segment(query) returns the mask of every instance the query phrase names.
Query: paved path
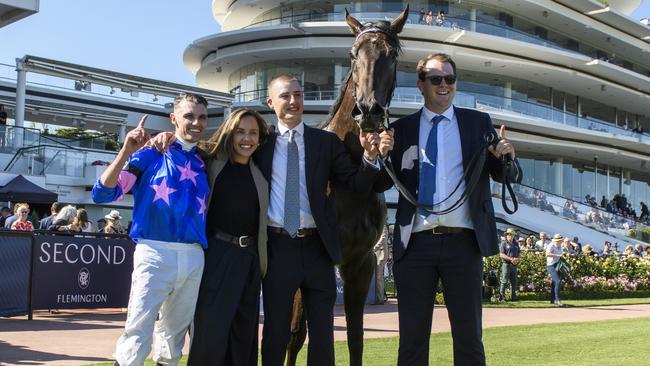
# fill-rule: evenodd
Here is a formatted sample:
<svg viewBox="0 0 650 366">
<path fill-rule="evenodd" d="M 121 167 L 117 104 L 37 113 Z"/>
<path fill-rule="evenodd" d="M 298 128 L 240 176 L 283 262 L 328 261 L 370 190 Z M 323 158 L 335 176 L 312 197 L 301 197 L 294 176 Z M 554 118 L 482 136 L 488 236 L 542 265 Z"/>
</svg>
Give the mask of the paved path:
<svg viewBox="0 0 650 366">
<path fill-rule="evenodd" d="M 110 360 L 116 339 L 120 335 L 126 314 L 120 311 L 110 310 L 63 311 L 56 315 L 38 311 L 31 322 L 26 317 L 8 318 L 0 318 L 0 365 L 81 365 Z M 484 327 L 530 324 L 592 321 L 596 320 L 617 319 L 650 316 L 650 305 L 627 305 L 621 306 L 583 308 L 554 308 L 530 309 L 487 308 L 483 310 L 484 316 Z M 373 338 L 397 336 L 397 306 L 393 299 L 383 306 L 366 306 L 365 327 L 365 338 Z M 446 332 L 450 330 L 446 309 L 442 307 L 436 307 L 432 332 Z M 335 322 L 335 339 L 345 341 L 345 325 L 341 307 L 337 306 Z"/>
</svg>

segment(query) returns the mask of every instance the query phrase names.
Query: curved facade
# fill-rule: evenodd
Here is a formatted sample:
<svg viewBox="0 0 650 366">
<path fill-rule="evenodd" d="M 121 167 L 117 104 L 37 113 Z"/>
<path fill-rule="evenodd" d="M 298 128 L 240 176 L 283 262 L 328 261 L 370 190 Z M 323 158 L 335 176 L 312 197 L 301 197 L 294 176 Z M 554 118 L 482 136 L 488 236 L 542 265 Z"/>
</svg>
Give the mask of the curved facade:
<svg viewBox="0 0 650 366">
<path fill-rule="evenodd" d="M 416 86 L 415 66 L 420 58 L 433 51 L 451 54 L 458 66 L 459 83 L 455 104 L 489 112 L 495 124 L 505 124 L 517 148 L 527 185 L 578 201 L 587 194 L 610 198 L 617 193 L 625 193 L 637 211 L 641 201 L 650 202 L 650 135 L 638 130 L 650 131 L 650 28 L 627 17 L 638 6 L 640 1 L 610 1 L 608 7 L 590 0 L 554 1 L 444 1 L 408 1 L 411 8 L 408 22 L 401 34 L 403 53 L 400 57 L 397 86 L 391 106 L 391 114 L 396 118 L 415 112 L 423 104 Z M 305 92 L 305 121 L 316 123 L 323 119 L 349 69 L 348 52 L 353 40 L 343 19 L 345 7 L 359 20 L 393 19 L 407 5 L 406 1 L 360 1 L 340 0 L 322 1 L 237 0 L 233 1 L 213 1 L 212 11 L 224 31 L 195 41 L 184 52 L 184 63 L 195 73 L 198 86 L 236 94 L 235 105 L 254 106 L 274 120 L 264 104 L 267 79 L 281 72 L 293 73 L 302 81 Z M 444 11 L 446 20 L 438 27 L 421 21 L 419 10 Z"/>
</svg>

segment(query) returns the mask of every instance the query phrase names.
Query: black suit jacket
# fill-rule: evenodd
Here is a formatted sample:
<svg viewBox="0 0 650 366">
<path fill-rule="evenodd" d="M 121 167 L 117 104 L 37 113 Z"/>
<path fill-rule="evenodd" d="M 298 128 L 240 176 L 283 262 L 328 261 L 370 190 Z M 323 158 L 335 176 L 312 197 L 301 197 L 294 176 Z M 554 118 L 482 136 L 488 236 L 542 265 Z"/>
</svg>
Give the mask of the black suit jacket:
<svg viewBox="0 0 650 366">
<path fill-rule="evenodd" d="M 333 180 L 346 185 L 361 194 L 367 194 L 372 190 L 378 171 L 373 167 L 362 161 L 361 165 L 355 164 L 345 149 L 344 145 L 334 133 L 310 127 L 305 124 L 304 133 L 306 181 L 311 213 L 315 221 L 320 236 L 333 263 L 338 264 L 341 256 L 340 241 L 336 229 L 336 219 L 334 211 L 327 195 L 328 181 Z M 271 186 L 269 191 L 273 189 L 272 184 L 272 165 L 277 132 L 271 132 L 269 139 L 257 153 L 254 157 L 263 174 Z"/>
<path fill-rule="evenodd" d="M 494 212 L 489 184 L 489 176 L 497 181 L 502 182 L 501 162 L 490 153 L 486 151 L 486 162 L 475 189 L 471 194 L 467 202 L 477 241 L 483 256 L 490 256 L 498 253 L 498 242 Z M 394 148 L 390 155 L 391 161 L 398 178 L 411 194 L 416 197 L 419 184 L 419 131 L 421 110 L 418 112 L 393 122 L 390 127 L 394 129 Z M 474 110 L 454 107 L 459 129 L 464 169 L 466 169 L 472 157 L 478 148 L 484 144 L 484 137 L 487 132 L 495 129 L 488 114 Z M 393 255 L 396 262 L 406 251 L 412 231 L 416 208 L 401 195 L 399 196 L 393 242 Z M 377 189 L 386 190 L 392 186 L 392 182 L 384 170 L 377 183 Z M 516 160 L 510 178 L 511 182 L 520 182 L 523 175 Z"/>
<path fill-rule="evenodd" d="M 40 223 L 39 228 L 41 230 L 47 230 L 47 229 L 52 223 L 53 216 L 51 215 L 42 219 Z"/>
</svg>

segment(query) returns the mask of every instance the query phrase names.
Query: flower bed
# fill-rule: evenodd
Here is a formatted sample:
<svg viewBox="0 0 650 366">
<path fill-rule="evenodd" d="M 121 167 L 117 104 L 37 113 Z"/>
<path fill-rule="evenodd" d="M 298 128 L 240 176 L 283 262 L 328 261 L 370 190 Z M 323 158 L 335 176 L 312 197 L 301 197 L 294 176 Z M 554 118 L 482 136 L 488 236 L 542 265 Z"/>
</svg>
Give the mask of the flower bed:
<svg viewBox="0 0 650 366">
<path fill-rule="evenodd" d="M 572 266 L 571 279 L 563 281 L 563 288 L 571 293 L 597 293 L 611 298 L 616 292 L 643 292 L 650 291 L 650 262 L 647 258 L 610 256 L 606 257 L 598 257 L 579 256 L 566 258 Z M 541 293 L 547 294 L 550 290 L 550 279 L 546 270 L 546 259 L 544 253 L 536 252 L 522 252 L 520 264 L 518 268 L 518 283 L 520 292 Z M 501 262 L 498 255 L 486 258 L 484 270 L 500 271 Z"/>
</svg>

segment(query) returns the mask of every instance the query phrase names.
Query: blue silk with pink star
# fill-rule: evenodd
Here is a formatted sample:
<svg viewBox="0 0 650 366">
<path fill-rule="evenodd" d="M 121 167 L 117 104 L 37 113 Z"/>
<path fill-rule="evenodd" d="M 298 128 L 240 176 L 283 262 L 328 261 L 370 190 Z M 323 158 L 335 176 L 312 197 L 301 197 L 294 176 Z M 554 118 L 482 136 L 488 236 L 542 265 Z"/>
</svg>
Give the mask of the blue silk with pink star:
<svg viewBox="0 0 650 366">
<path fill-rule="evenodd" d="M 178 143 L 174 143 L 166 153 L 162 155 L 153 148 L 145 148 L 138 151 L 131 156 L 120 173 L 117 186 L 113 188 L 106 188 L 99 179 L 92 190 L 93 200 L 97 203 L 107 203 L 122 199 L 125 193 L 133 191 L 134 198 L 133 219 L 130 235 L 135 242 L 140 238 L 170 242 L 191 243 L 199 243 L 207 249 L 206 228 L 207 201 L 209 190 L 204 162 L 198 154 L 196 147 L 186 152 Z"/>
</svg>

